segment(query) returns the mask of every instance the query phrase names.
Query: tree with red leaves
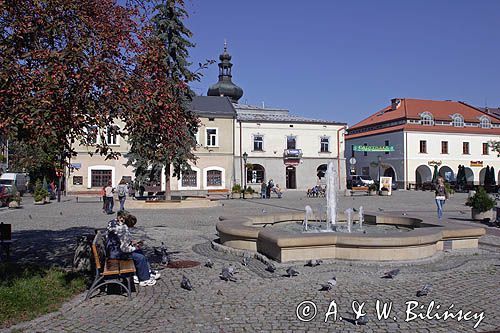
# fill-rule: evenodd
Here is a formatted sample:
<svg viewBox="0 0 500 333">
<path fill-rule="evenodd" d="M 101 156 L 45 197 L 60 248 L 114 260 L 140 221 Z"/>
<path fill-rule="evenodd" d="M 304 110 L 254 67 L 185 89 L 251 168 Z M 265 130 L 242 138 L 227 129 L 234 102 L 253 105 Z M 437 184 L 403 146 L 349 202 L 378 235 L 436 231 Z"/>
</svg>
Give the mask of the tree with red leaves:
<svg viewBox="0 0 500 333">
<path fill-rule="evenodd" d="M 132 17 L 133 11 L 110 0 L 0 0 L 0 135 L 30 146 L 34 146 L 51 153 L 50 157 L 59 168 L 75 154 L 75 145 L 79 144 L 95 146 L 95 152 L 112 158 L 117 156 L 107 145 L 105 140 L 96 141 L 96 132 L 88 129 L 97 128 L 109 128 L 114 122 L 119 113 L 127 108 L 130 65 L 127 54 L 134 48 L 133 31 L 136 25 Z"/>
</svg>

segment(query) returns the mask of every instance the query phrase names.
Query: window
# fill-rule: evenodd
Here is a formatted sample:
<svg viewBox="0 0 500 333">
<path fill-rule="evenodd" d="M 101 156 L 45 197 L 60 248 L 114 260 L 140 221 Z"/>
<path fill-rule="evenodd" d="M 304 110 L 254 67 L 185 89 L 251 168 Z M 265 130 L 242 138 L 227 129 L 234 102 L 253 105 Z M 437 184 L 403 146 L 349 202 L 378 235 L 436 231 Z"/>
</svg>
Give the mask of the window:
<svg viewBox="0 0 500 333">
<path fill-rule="evenodd" d="M 329 149 L 329 137 L 321 137 L 320 140 L 320 152 L 330 152 Z"/>
<path fill-rule="evenodd" d="M 94 187 L 102 187 L 107 185 L 110 180 L 111 182 L 112 175 L 112 171 L 110 170 L 92 170 L 91 173 L 91 186 Z"/>
<path fill-rule="evenodd" d="M 367 151 L 364 151 L 363 155 L 364 153 L 364 156 L 367 156 Z M 364 146 L 367 146 L 367 143 L 364 143 Z"/>
<path fill-rule="evenodd" d="M 423 125 L 434 125 L 434 122 L 432 114 L 429 112 L 424 112 L 421 114 L 421 118 L 420 123 Z"/>
<path fill-rule="evenodd" d="M 448 154 L 448 141 L 442 141 L 441 144 L 441 153 L 444 154 Z"/>
<path fill-rule="evenodd" d="M 207 146 L 211 146 L 214 147 L 218 146 L 218 138 L 217 129 L 215 128 L 207 128 L 206 130 Z"/>
<path fill-rule="evenodd" d="M 109 145 L 117 145 L 118 143 L 117 135 L 116 131 L 119 129 L 116 127 L 108 127 L 106 130 L 106 143 Z"/>
<path fill-rule="evenodd" d="M 421 140 L 420 143 L 420 153 L 427 153 L 427 149 L 426 142 L 425 140 Z"/>
<path fill-rule="evenodd" d="M 247 183 L 261 183 L 264 181 L 265 177 L 265 170 L 263 166 L 258 164 L 253 164 L 251 168 L 247 168 Z"/>
<path fill-rule="evenodd" d="M 389 145 L 389 140 L 385 140 L 385 146 L 388 147 Z M 389 153 L 389 151 L 386 151 L 385 154 L 388 155 Z"/>
<path fill-rule="evenodd" d="M 485 155 L 489 155 L 489 144 L 487 143 L 483 143 L 482 146 L 482 154 Z"/>
<path fill-rule="evenodd" d="M 296 136 L 287 136 L 287 149 L 296 149 Z"/>
<path fill-rule="evenodd" d="M 482 116 L 480 119 L 480 127 L 483 128 L 491 128 L 491 122 L 488 117 Z"/>
<path fill-rule="evenodd" d="M 182 177 L 181 186 L 184 187 L 197 187 L 197 171 L 191 170 L 189 170 L 182 173 Z"/>
<path fill-rule="evenodd" d="M 73 176 L 73 185 L 83 185 L 83 176 Z"/>
<path fill-rule="evenodd" d="M 254 135 L 253 138 L 253 150 L 256 151 L 263 151 L 263 135 Z"/>
<path fill-rule="evenodd" d="M 464 127 L 464 121 L 463 117 L 459 114 L 454 114 L 452 117 L 452 126 L 457 127 Z"/>
<path fill-rule="evenodd" d="M 466 155 L 470 154 L 469 146 L 469 142 L 463 142 L 463 154 Z"/>
<path fill-rule="evenodd" d="M 222 172 L 218 170 L 208 170 L 207 173 L 207 186 L 222 186 Z"/>
</svg>

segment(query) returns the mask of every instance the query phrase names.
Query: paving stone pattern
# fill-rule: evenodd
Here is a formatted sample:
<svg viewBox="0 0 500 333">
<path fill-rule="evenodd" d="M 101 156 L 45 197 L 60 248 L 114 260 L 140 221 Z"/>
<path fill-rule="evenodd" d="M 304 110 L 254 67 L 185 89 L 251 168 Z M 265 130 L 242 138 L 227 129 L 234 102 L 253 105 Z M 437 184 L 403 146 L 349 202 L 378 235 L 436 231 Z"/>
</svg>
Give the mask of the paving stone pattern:
<svg viewBox="0 0 500 333">
<path fill-rule="evenodd" d="M 215 227 L 219 216 L 267 214 L 293 209 L 300 209 L 309 203 L 315 210 L 325 199 L 307 198 L 300 192 L 287 192 L 284 199 L 257 200 L 225 200 L 222 207 L 188 210 L 137 210 L 138 227 L 135 231 L 137 238 L 144 239 L 149 250 L 164 241 L 176 260 L 195 260 L 204 263 L 209 257 L 216 263 L 213 269 L 202 266 L 183 269 L 162 269 L 162 278 L 152 287 L 138 287 L 131 301 L 120 295 L 101 293 L 84 302 L 84 295 L 78 295 L 56 312 L 10 328 L 4 331 L 39 332 L 329 332 L 483 332 L 500 330 L 500 243 L 497 229 L 487 227 L 489 233 L 481 239 L 480 249 L 443 252 L 432 258 L 415 262 L 388 263 L 360 262 L 330 260 L 317 267 L 305 267 L 303 262 L 277 265 L 276 273 L 265 272 L 265 264 L 252 257 L 248 266 L 240 265 L 244 251 L 226 251 L 213 247 L 211 243 L 216 238 Z M 25 198 L 24 208 L 19 210 L 0 210 L 0 221 L 12 223 L 15 238 L 19 239 L 13 249 L 13 260 L 24 262 L 39 260 L 66 267 L 70 265 L 76 237 L 104 227 L 109 217 L 102 213 L 101 204 L 94 198 L 80 198 L 79 203 L 67 196 L 64 202 L 41 206 L 33 206 L 29 198 Z M 391 197 L 375 197 L 361 196 L 341 198 L 340 203 L 341 208 L 365 206 L 365 210 L 398 214 L 402 212 L 427 219 L 435 219 L 435 207 L 432 193 L 399 191 Z M 413 312 L 423 314 L 432 300 L 435 304 L 433 312 L 441 314 L 453 304 L 450 312 L 456 313 L 460 309 L 474 313 L 484 313 L 484 320 L 474 329 L 475 320 L 439 320 L 417 319 L 406 322 L 406 302 L 417 300 L 425 309 Z M 468 220 L 471 210 L 463 205 L 466 195 L 458 194 L 445 205 L 445 223 L 476 224 Z M 308 322 L 297 319 L 297 305 L 305 301 L 314 302 L 317 310 L 315 318 Z M 370 321 L 364 326 L 357 326 L 352 322 L 353 314 L 351 307 L 353 301 L 365 302 L 363 309 Z M 389 319 L 377 320 L 375 300 L 393 304 Z M 219 277 L 221 268 L 230 264 L 237 268 L 237 282 L 224 282 Z M 330 291 L 319 291 L 320 283 L 324 283 L 334 275 L 339 283 Z M 424 283 L 432 283 L 433 289 L 429 295 L 417 298 L 415 293 Z M 193 292 L 179 288 L 182 275 L 188 276 L 194 287 Z M 381 279 L 384 272 L 397 266 L 401 272 L 393 279 Z M 337 304 L 337 321 L 332 314 L 325 324 L 325 316 L 332 301 Z M 293 278 L 283 276 L 290 265 L 301 273 Z M 151 253 L 152 262 L 159 260 Z M 298 311 L 304 318 L 307 312 Z"/>
</svg>

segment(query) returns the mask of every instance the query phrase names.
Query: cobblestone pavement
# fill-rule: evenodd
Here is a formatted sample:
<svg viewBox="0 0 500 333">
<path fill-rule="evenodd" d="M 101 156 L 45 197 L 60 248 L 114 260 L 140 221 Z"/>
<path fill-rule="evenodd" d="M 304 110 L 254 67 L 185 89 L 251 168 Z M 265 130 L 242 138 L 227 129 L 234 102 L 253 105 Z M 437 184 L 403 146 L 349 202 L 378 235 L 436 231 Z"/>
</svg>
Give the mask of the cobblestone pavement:
<svg viewBox="0 0 500 333">
<path fill-rule="evenodd" d="M 65 304 L 61 310 L 6 330 L 33 332 L 109 332 L 126 331 L 177 332 L 322 332 L 342 331 L 349 332 L 480 332 L 500 330 L 500 298 L 498 294 L 500 282 L 500 229 L 486 227 L 489 233 L 481 239 L 480 249 L 443 252 L 430 259 L 415 262 L 395 263 L 353 262 L 337 260 L 330 260 L 317 267 L 304 267 L 303 261 L 292 264 L 301 273 L 294 278 L 283 277 L 288 264 L 278 264 L 275 274 L 264 271 L 265 265 L 253 257 L 246 268 L 240 264 L 242 253 L 229 253 L 214 249 L 210 242 L 216 238 L 215 227 L 219 216 L 267 214 L 290 209 L 300 209 L 309 203 L 315 210 L 325 199 L 307 199 L 299 192 L 289 192 L 284 199 L 258 200 L 225 200 L 220 207 L 189 210 L 133 210 L 139 220 L 136 237 L 144 239 L 150 248 L 164 241 L 175 254 L 175 260 L 193 260 L 201 262 L 200 266 L 182 269 L 162 269 L 162 278 L 152 287 L 139 288 L 130 302 L 124 296 L 101 293 L 85 303 L 82 294 Z M 27 197 L 22 210 L 0 210 L 0 221 L 12 223 L 15 238 L 19 239 L 13 250 L 13 260 L 20 261 L 44 260 L 48 263 L 66 266 L 70 264 L 76 236 L 104 227 L 109 217 L 102 213 L 100 203 L 91 198 L 80 199 L 78 204 L 69 196 L 64 202 L 41 206 L 33 206 Z M 340 208 L 364 206 L 365 211 L 385 212 L 393 214 L 405 213 L 433 220 L 436 215 L 432 192 L 397 191 L 392 197 L 375 197 L 361 196 L 340 198 Z M 458 194 L 445 205 L 446 223 L 478 225 L 468 220 L 471 211 L 463 205 L 466 195 Z M 316 316 L 308 322 L 297 319 L 297 306 L 304 301 L 315 302 Z M 368 314 L 369 322 L 364 326 L 354 325 L 351 306 L 354 301 L 364 304 L 363 311 Z M 222 267 L 232 263 L 238 269 L 237 282 L 224 282 L 218 276 Z M 412 318 L 414 313 L 424 317 L 432 301 L 435 307 L 429 311 L 431 316 L 442 315 L 447 311 L 456 315 L 461 309 L 466 318 L 432 319 Z M 377 320 L 376 300 L 393 307 L 387 319 Z M 319 291 L 320 285 L 334 275 L 338 285 L 328 292 Z M 415 293 L 425 283 L 431 283 L 434 290 L 427 296 L 416 298 Z M 179 288 L 182 275 L 189 277 L 194 287 L 193 292 Z M 402 271 L 393 279 L 381 279 L 385 271 L 397 267 Z M 212 270 L 202 266 L 208 257 L 216 263 Z M 299 314 L 305 318 L 315 308 L 300 308 Z M 417 307 L 406 314 L 407 307 L 413 305 L 412 301 L 419 302 Z M 337 317 L 332 313 L 325 322 L 326 312 L 335 309 L 336 304 Z M 475 329 L 481 313 L 484 317 Z"/>
</svg>

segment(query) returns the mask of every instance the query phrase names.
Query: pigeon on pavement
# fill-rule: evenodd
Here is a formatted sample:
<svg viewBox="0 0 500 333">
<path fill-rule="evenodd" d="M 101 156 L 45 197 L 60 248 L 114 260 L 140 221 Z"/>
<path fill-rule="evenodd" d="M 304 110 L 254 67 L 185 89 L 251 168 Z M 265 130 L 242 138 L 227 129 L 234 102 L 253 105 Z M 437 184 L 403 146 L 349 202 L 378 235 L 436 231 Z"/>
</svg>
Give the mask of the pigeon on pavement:
<svg viewBox="0 0 500 333">
<path fill-rule="evenodd" d="M 399 268 L 395 269 L 394 269 L 384 273 L 383 279 L 384 278 L 388 278 L 392 279 L 393 278 L 399 274 L 400 270 Z"/>
<path fill-rule="evenodd" d="M 181 283 L 181 287 L 184 289 L 191 291 L 193 289 L 190 280 L 184 275 L 183 275 Z"/>
<path fill-rule="evenodd" d="M 208 259 L 205 264 L 205 267 L 212 268 L 213 268 L 214 264 L 211 260 L 212 259 Z"/>
<path fill-rule="evenodd" d="M 294 267 L 289 267 L 286 271 L 286 272 L 288 276 L 289 277 L 293 277 L 298 275 L 300 273 L 293 268 Z"/>
<path fill-rule="evenodd" d="M 428 293 L 432 291 L 432 284 L 426 283 L 421 289 L 417 291 L 416 296 L 419 297 L 428 295 Z"/>
</svg>

